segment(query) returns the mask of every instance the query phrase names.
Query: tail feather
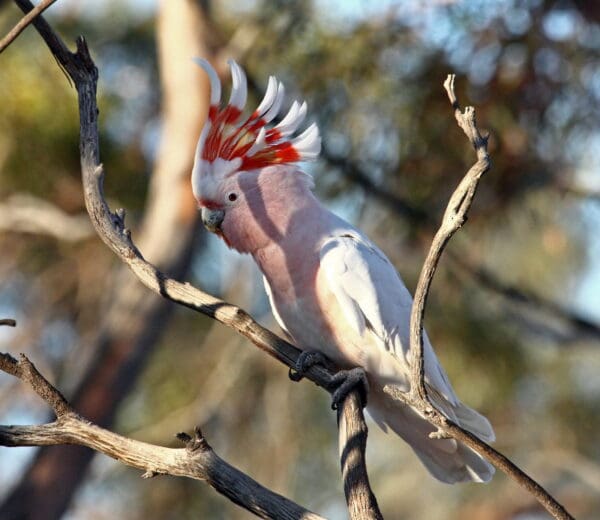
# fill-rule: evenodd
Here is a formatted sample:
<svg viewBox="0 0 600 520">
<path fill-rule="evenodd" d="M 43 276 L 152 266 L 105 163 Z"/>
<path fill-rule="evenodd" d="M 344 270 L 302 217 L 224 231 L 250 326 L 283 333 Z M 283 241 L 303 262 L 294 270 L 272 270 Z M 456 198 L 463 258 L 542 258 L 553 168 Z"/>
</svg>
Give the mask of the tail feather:
<svg viewBox="0 0 600 520">
<path fill-rule="evenodd" d="M 457 422 L 460 426 L 474 434 L 482 440 L 486 442 L 495 442 L 495 434 L 491 425 L 487 418 L 480 414 L 478 412 L 460 402 L 458 406 L 453 409 L 456 416 Z"/>
<path fill-rule="evenodd" d="M 435 427 L 409 407 L 392 399 L 381 391 L 372 388 L 369 397 L 368 412 L 386 432 L 388 427 L 408 443 L 425 466 L 434 477 L 446 483 L 468 482 L 489 482 L 495 471 L 494 467 L 466 445 L 453 439 L 433 439 L 428 436 L 435 431 Z M 484 440 L 491 442 L 494 438 L 494 433 L 488 419 L 459 402 L 452 410 L 458 424 Z"/>
</svg>

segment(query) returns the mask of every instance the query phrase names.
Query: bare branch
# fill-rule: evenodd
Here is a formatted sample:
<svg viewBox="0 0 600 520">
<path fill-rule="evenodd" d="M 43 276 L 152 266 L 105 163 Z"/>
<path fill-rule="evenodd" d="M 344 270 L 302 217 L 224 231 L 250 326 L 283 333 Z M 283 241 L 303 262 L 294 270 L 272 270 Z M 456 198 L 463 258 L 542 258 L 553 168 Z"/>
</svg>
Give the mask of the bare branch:
<svg viewBox="0 0 600 520">
<path fill-rule="evenodd" d="M 53 387 L 37 370 L 24 354 L 20 354 L 20 360 L 17 360 L 8 354 L 0 353 L 0 370 L 12 375 L 20 379 L 27 384 L 51 407 L 58 418 L 74 413 L 72 409 L 60 392 Z"/>
<path fill-rule="evenodd" d="M 69 215 L 51 203 L 43 199 L 29 195 L 17 194 L 0 203 L 0 231 L 31 233 L 48 235 L 60 240 L 71 241 L 78 241 L 90 237 L 94 232 L 87 215 Z"/>
<path fill-rule="evenodd" d="M 182 283 L 167 277 L 153 265 L 146 261 L 131 239 L 130 231 L 125 227 L 125 211 L 120 209 L 113 213 L 106 202 L 103 193 L 104 171 L 99 159 L 98 110 L 96 103 L 96 89 L 98 72 L 91 58 L 85 41 L 81 36 L 77 41 L 77 53 L 70 52 L 41 16 L 33 23 L 59 63 L 74 82 L 79 96 L 80 130 L 80 149 L 83 185 L 86 206 L 94 227 L 101 238 L 134 273 L 144 285 L 167 299 L 207 315 L 234 329 L 262 350 L 291 368 L 295 367 L 300 352 L 297 348 L 261 326 L 242 309 L 214 297 L 186 283 Z M 362 512 L 364 505 L 374 516 L 368 518 L 381 518 L 374 495 L 370 489 L 364 461 L 364 446 L 357 451 L 353 451 L 353 465 L 349 488 L 353 492 L 347 497 L 351 511 Z M 362 433 L 361 442 L 366 443 L 367 428 L 359 404 L 361 398 L 355 390 L 343 403 L 343 416 L 352 423 L 353 430 L 359 427 Z M 305 376 L 330 392 L 334 390 L 331 383 L 333 372 L 316 364 L 306 372 Z M 14 0 L 18 5 L 27 7 L 29 0 Z M 226 495 L 238 504 L 240 497 L 232 490 L 235 496 Z"/>
<path fill-rule="evenodd" d="M 351 520 L 383 520 L 382 516 L 375 496 L 370 487 L 365 461 L 365 455 L 368 429 L 364 419 L 361 401 L 357 392 L 352 392 L 345 399 L 338 411 L 339 443 L 341 467 L 345 494 Z"/>
<path fill-rule="evenodd" d="M 454 75 L 449 75 L 444 84 L 454 111 L 457 122 L 475 149 L 478 160 L 468 171 L 451 197 L 441 224 L 434 238 L 420 275 L 411 314 L 410 338 L 411 370 L 411 391 L 408 397 L 395 389 L 386 387 L 385 391 L 397 398 L 408 402 L 417 409 L 444 434 L 448 434 L 462 442 L 487 459 L 513 479 L 523 488 L 532 494 L 539 502 L 555 519 L 568 520 L 574 518 L 544 488 L 525 473 L 506 457 L 468 431 L 463 429 L 436 410 L 429 400 L 424 380 L 423 335 L 423 323 L 425 306 L 433 277 L 436 271 L 444 249 L 451 237 L 465 222 L 480 178 L 490 168 L 490 161 L 487 151 L 487 138 L 482 137 L 477 128 L 474 109 L 470 107 L 461 112 L 454 90 Z"/>
<path fill-rule="evenodd" d="M 454 91 L 454 75 L 449 75 L 444 85 L 454 110 L 456 120 L 465 133 L 475 149 L 478 159 L 462 180 L 450 199 L 440 227 L 434 238 L 421 272 L 415 294 L 410 323 L 410 351 L 412 360 L 411 373 L 411 398 L 416 401 L 428 402 L 427 393 L 424 382 L 423 331 L 423 323 L 425 306 L 433 278 L 445 246 L 453 235 L 464 223 L 475 193 L 480 177 L 490 168 L 490 162 L 487 150 L 487 138 L 483 138 L 476 127 L 474 107 L 467 107 L 464 113 L 461 112 Z"/>
<path fill-rule="evenodd" d="M 16 327 L 17 323 L 16 320 L 6 318 L 8 319 L 0 319 L 0 326 L 5 326 Z"/>
<path fill-rule="evenodd" d="M 57 0 L 43 0 L 25 15 L 21 19 L 0 42 L 0 54 L 15 40 L 24 29 L 34 21 L 34 19 L 42 13 Z"/>
<path fill-rule="evenodd" d="M 40 15 L 33 17 L 31 22 L 47 44 L 53 54 L 59 61 L 61 67 L 65 66 L 67 58 L 71 54 L 66 46 L 58 36 L 54 32 L 50 26 L 42 16 Z M 28 0 L 14 0 L 15 4 L 27 15 L 35 9 L 35 6 Z"/>
<path fill-rule="evenodd" d="M 498 294 L 510 303 L 523 304 L 538 311 L 541 311 L 559 319 L 572 328 L 579 334 L 600 337 L 600 325 L 571 309 L 566 308 L 531 291 L 504 282 L 495 274 L 463 255 L 458 255 L 449 250 L 446 254 L 446 258 L 452 261 L 452 265 L 456 266 L 473 279 L 482 287 Z M 415 206 L 386 187 L 374 182 L 364 170 L 355 162 L 346 158 L 333 155 L 327 148 L 324 142 L 321 155 L 329 165 L 339 169 L 345 177 L 364 189 L 368 194 L 375 197 L 392 211 L 412 225 L 419 226 L 427 225 L 433 228 L 435 224 L 431 216 L 426 212 Z M 566 194 L 583 197 L 593 201 L 600 200 L 600 193 L 593 191 L 582 192 L 576 188 L 569 188 L 558 185 L 557 189 Z"/>
<path fill-rule="evenodd" d="M 158 475 L 181 476 L 206 481 L 217 491 L 261 518 L 273 519 L 322 520 L 322 517 L 313 513 L 284 497 L 269 490 L 220 458 L 208 444 L 197 427 L 193 438 L 185 434 L 178 434 L 178 438 L 186 443 L 186 447 L 177 449 L 153 445 L 124 437 L 99 427 L 76 414 L 57 389 L 50 384 L 23 354 L 19 361 L 6 354 L 0 353 L 0 369 L 20 379 L 31 387 L 58 414 L 55 422 L 37 426 L 0 426 L 0 446 L 44 446 L 64 444 L 73 444 L 87 447 L 105 454 L 127 465 L 143 470 L 143 477 L 148 478 Z"/>
</svg>

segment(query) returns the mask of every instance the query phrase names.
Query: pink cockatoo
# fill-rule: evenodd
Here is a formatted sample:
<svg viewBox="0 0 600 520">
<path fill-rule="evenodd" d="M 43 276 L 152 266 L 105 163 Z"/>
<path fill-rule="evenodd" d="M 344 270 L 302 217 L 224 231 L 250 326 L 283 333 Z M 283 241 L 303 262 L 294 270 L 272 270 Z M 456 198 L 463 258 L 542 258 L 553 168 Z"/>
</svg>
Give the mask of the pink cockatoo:
<svg viewBox="0 0 600 520">
<path fill-rule="evenodd" d="M 471 449 L 456 440 L 429 435 L 437 430 L 416 411 L 386 394 L 383 386 L 392 385 L 403 391 L 409 391 L 409 325 L 412 297 L 389 260 L 364 234 L 324 207 L 314 195 L 312 178 L 298 168 L 296 162 L 317 159 L 321 145 L 319 130 L 314 123 L 296 137 L 296 131 L 306 116 L 307 104 L 295 101 L 277 125 L 270 124 L 279 114 L 284 98 L 284 85 L 270 76 L 263 100 L 247 118 L 242 118 L 247 96 L 246 74 L 235 62 L 230 61 L 233 84 L 228 105 L 220 107 L 221 87 L 217 74 L 207 61 L 197 59 L 210 78 L 211 90 L 209 116 L 198 141 L 192 175 L 193 192 L 200 209 L 204 225 L 237 251 L 252 255 L 264 276 L 264 284 L 276 320 L 300 350 L 320 352 L 344 369 L 361 367 L 366 375 L 369 389 L 367 411 L 384 430 L 391 429 L 409 444 L 433 476 L 446 483 L 466 481 L 486 482 L 491 479 L 495 469 Z M 485 441 L 494 441 L 494 432 L 488 420 L 458 399 L 425 334 L 424 339 L 425 380 L 431 398 L 440 411 L 449 418 Z"/>
</svg>

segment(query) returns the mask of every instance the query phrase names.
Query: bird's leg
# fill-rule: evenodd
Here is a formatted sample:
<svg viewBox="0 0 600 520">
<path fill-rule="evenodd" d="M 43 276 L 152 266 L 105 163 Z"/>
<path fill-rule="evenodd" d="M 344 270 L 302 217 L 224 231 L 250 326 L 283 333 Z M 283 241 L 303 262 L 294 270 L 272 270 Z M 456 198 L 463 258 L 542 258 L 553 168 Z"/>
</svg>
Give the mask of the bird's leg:
<svg viewBox="0 0 600 520">
<path fill-rule="evenodd" d="M 328 360 L 321 352 L 317 351 L 307 350 L 300 353 L 294 367 L 289 369 L 289 377 L 292 381 L 299 382 L 310 368 L 315 365 L 321 365 L 325 366 L 328 364 Z"/>
<path fill-rule="evenodd" d="M 360 395 L 362 406 L 366 407 L 369 387 L 365 371 L 359 367 L 346 370 L 341 370 L 334 374 L 330 381 L 330 386 L 333 390 L 332 397 L 332 409 L 336 410 L 350 392 L 357 389 Z M 329 362 L 328 358 L 319 351 L 306 350 L 300 353 L 294 367 L 289 369 L 289 378 L 293 381 L 297 382 L 301 380 L 312 366 L 317 365 L 328 366 Z"/>
<path fill-rule="evenodd" d="M 346 370 L 340 370 L 331 378 L 331 387 L 337 387 L 332 394 L 332 409 L 336 410 L 350 392 L 354 390 L 358 390 L 360 395 L 362 406 L 365 407 L 367 403 L 367 397 L 369 389 L 368 381 L 364 369 L 359 367 Z"/>
</svg>

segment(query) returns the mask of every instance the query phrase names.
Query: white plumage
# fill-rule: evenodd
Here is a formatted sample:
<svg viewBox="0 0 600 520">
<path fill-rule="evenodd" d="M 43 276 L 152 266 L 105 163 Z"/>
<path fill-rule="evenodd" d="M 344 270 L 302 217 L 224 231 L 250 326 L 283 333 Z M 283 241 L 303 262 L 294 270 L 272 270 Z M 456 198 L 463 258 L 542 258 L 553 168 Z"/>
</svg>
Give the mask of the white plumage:
<svg viewBox="0 0 600 520">
<path fill-rule="evenodd" d="M 270 76 L 263 100 L 247 118 L 242 118 L 247 92 L 245 73 L 235 62 L 230 62 L 233 84 L 228 107 L 220 107 L 221 87 L 216 73 L 205 60 L 196 60 L 209 74 L 212 89 L 209 117 L 198 143 L 192 177 L 193 191 L 208 225 L 238 251 L 252 254 L 265 276 L 265 285 L 275 318 L 300 349 L 320 351 L 343 368 L 363 367 L 369 380 L 368 412 L 384 430 L 391 429 L 405 440 L 435 477 L 444 482 L 488 481 L 494 473 L 493 467 L 469 448 L 453 439 L 430 438 L 435 428 L 414 410 L 383 392 L 387 384 L 406 392 L 410 389 L 409 329 L 412 298 L 396 271 L 384 254 L 359 231 L 323 207 L 312 192 L 312 179 L 292 164 L 298 161 L 316 159 L 322 143 L 317 125 L 312 123 L 298 137 L 293 135 L 306 116 L 306 104 L 294 102 L 277 127 L 268 126 L 281 110 L 285 90 L 283 84 Z M 447 417 L 486 441 L 494 441 L 494 432 L 486 418 L 459 401 L 424 332 L 424 355 L 425 383 L 432 402 Z"/>
</svg>

